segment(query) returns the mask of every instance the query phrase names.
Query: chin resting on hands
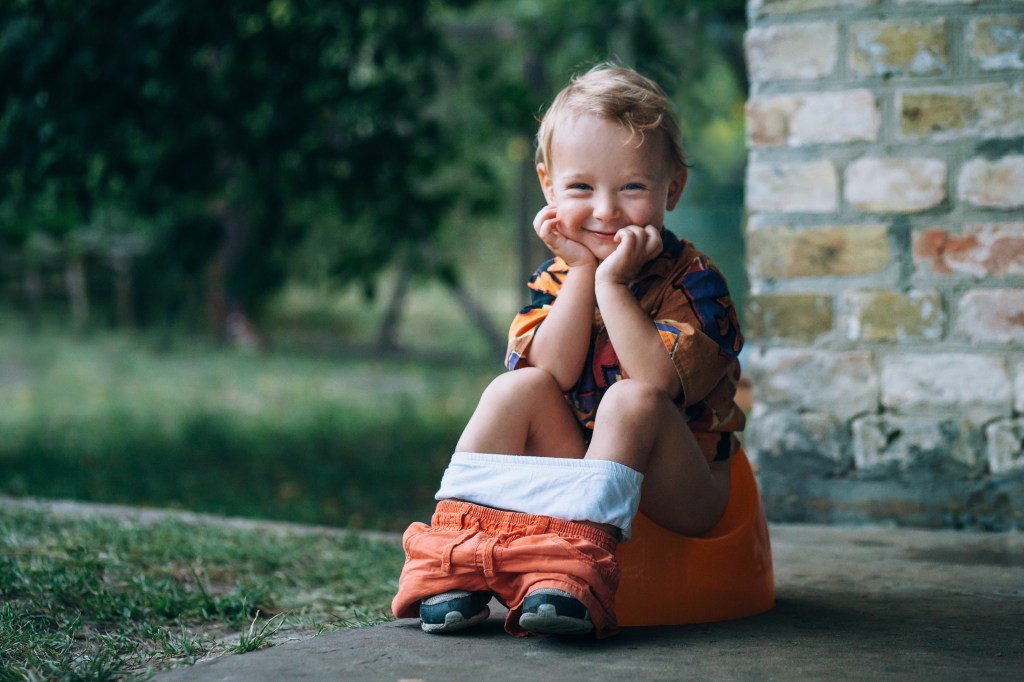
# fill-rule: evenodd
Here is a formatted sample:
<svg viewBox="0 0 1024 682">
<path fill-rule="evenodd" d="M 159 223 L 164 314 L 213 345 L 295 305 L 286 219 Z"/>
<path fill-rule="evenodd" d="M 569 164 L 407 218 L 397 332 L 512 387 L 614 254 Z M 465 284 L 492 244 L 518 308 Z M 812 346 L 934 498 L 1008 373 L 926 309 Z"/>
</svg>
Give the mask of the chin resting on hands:
<svg viewBox="0 0 1024 682">
<path fill-rule="evenodd" d="M 602 262 L 597 271 L 597 281 L 606 283 L 629 284 L 645 264 L 660 254 L 662 249 L 662 242 L 660 230 L 651 224 L 644 227 L 632 225 L 621 229 L 616 234 L 615 239 L 618 245 L 614 252 Z"/>
<path fill-rule="evenodd" d="M 533 226 L 537 234 L 554 255 L 560 257 L 571 268 L 576 266 L 596 263 L 596 256 L 584 245 L 568 238 L 559 230 L 561 224 L 557 214 L 557 205 L 549 204 L 538 212 L 534 220 Z"/>
</svg>

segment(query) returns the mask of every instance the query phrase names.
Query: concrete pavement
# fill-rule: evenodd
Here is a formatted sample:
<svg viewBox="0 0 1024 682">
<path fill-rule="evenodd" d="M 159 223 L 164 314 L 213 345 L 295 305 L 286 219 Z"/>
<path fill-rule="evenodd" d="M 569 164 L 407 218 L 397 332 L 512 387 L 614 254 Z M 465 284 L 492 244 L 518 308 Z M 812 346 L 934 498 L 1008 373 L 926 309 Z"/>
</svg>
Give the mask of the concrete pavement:
<svg viewBox="0 0 1024 682">
<path fill-rule="evenodd" d="M 288 680 L 495 682 L 541 680 L 633 681 L 694 679 L 699 680 L 1024 680 L 1024 533 L 983 534 L 874 527 L 855 528 L 774 524 L 771 528 L 776 580 L 776 607 L 768 613 L 743 620 L 700 625 L 625 629 L 618 637 L 598 642 L 536 638 L 516 639 L 503 632 L 500 606 L 480 632 L 434 637 L 420 631 L 416 620 L 401 620 L 370 628 L 334 632 L 248 654 L 227 656 L 154 676 L 158 682 Z"/>
</svg>

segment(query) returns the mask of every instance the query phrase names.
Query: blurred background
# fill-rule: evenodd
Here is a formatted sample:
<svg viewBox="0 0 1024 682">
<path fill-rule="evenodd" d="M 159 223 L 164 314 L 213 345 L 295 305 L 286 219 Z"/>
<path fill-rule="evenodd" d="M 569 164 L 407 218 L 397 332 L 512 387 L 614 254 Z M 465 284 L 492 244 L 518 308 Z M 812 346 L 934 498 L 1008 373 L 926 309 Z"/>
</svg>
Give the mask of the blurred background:
<svg viewBox="0 0 1024 682">
<path fill-rule="evenodd" d="M 741 310 L 746 293 L 742 233 L 745 73 L 743 0 L 639 0 L 581 5 L 561 0 L 410 2 L 403 0 L 138 0 L 0 1 L 0 339 L 0 495 L 70 498 L 359 527 L 398 529 L 430 512 L 439 476 L 482 388 L 501 368 L 507 324 L 526 300 L 525 278 L 547 257 L 530 224 L 542 201 L 533 167 L 533 139 L 539 115 L 571 75 L 609 58 L 633 66 L 660 83 L 677 104 L 693 169 L 681 207 L 669 215 L 668 227 L 708 252 L 726 274 Z"/>
</svg>

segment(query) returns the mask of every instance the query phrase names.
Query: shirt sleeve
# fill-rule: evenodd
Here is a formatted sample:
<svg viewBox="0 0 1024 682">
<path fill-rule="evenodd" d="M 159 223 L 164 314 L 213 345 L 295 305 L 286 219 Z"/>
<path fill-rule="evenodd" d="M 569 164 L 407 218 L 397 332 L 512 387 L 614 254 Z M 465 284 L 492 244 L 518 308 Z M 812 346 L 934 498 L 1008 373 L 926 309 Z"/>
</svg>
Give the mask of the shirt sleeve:
<svg viewBox="0 0 1024 682">
<path fill-rule="evenodd" d="M 513 320 L 510 329 L 505 364 L 509 370 L 514 370 L 521 359 L 525 357 L 536 332 L 548 314 L 552 304 L 560 291 L 569 269 L 561 259 L 555 258 L 543 264 L 528 281 L 527 286 L 531 293 L 531 302 L 519 312 Z"/>
<path fill-rule="evenodd" d="M 674 272 L 665 291 L 661 304 L 655 314 L 655 324 L 674 364 L 683 388 L 683 405 L 690 406 L 707 398 L 729 372 L 738 374 L 738 356 L 743 344 L 736 311 L 723 275 L 705 256 L 698 254 Z"/>
</svg>

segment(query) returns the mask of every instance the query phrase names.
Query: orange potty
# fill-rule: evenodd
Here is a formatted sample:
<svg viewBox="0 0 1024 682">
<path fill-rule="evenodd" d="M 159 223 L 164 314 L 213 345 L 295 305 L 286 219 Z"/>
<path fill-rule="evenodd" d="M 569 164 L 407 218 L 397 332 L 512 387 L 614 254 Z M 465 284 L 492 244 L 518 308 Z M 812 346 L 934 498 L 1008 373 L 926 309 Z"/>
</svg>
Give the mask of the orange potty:
<svg viewBox="0 0 1024 682">
<path fill-rule="evenodd" d="M 668 531 L 640 514 L 634 519 L 632 539 L 620 545 L 616 553 L 621 569 L 621 580 L 616 599 L 616 613 L 620 626 L 644 626 L 697 623 L 735 619 L 765 612 L 774 606 L 774 581 L 770 541 L 765 517 L 753 472 L 744 451 L 740 449 L 731 459 L 731 491 L 726 510 L 717 525 L 702 537 L 688 537 Z"/>
</svg>

